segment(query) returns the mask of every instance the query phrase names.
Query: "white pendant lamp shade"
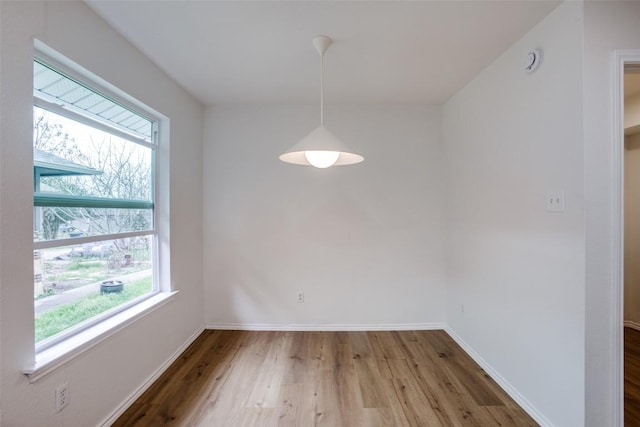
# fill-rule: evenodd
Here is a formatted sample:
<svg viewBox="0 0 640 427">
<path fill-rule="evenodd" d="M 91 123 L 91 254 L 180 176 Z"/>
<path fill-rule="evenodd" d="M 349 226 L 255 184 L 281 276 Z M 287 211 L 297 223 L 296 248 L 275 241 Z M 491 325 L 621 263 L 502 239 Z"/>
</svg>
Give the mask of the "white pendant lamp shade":
<svg viewBox="0 0 640 427">
<path fill-rule="evenodd" d="M 288 163 L 300 165 L 308 165 L 320 168 L 327 168 L 332 166 L 349 165 L 359 163 L 365 160 L 363 156 L 353 153 L 331 132 L 324 125 L 323 68 L 323 60 L 324 54 L 333 41 L 328 36 L 316 36 L 312 41 L 321 56 L 321 88 L 320 111 L 320 125 L 285 153 L 279 156 L 279 159 Z"/>
<path fill-rule="evenodd" d="M 288 163 L 302 165 L 309 165 L 321 168 L 333 166 L 356 164 L 364 160 L 363 156 L 349 152 L 337 137 L 323 125 L 320 125 L 284 154 L 280 155 L 280 160 Z M 322 160 L 328 158 L 328 165 Z M 330 158 L 334 160 L 329 162 Z"/>
</svg>

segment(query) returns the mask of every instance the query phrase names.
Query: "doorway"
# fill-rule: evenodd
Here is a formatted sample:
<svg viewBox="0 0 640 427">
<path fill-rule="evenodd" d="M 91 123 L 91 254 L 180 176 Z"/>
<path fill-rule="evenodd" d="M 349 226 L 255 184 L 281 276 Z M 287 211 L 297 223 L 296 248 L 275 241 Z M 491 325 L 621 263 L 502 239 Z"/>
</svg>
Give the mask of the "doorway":
<svg viewBox="0 0 640 427">
<path fill-rule="evenodd" d="M 624 426 L 640 426 L 640 67 L 633 64 L 625 64 L 623 79 L 623 136 L 624 140 L 623 159 L 623 215 L 624 219 L 623 228 L 623 261 L 624 259 L 622 305 L 624 330 L 623 334 L 624 408 Z"/>
</svg>

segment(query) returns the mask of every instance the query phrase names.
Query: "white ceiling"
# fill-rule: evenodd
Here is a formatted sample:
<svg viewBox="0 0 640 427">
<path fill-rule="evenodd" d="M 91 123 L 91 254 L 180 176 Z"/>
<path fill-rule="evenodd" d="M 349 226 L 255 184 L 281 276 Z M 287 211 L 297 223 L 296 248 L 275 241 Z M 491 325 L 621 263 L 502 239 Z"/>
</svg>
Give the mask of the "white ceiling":
<svg viewBox="0 0 640 427">
<path fill-rule="evenodd" d="M 330 104 L 441 104 L 469 81 L 552 10 L 560 2 L 539 0 L 524 1 L 210 1 L 123 1 L 87 0 L 90 6 L 125 37 L 205 105 L 236 104 L 305 104 L 319 102 L 319 56 L 310 42 L 314 35 L 326 34 L 335 40 L 325 56 L 325 101 Z"/>
</svg>

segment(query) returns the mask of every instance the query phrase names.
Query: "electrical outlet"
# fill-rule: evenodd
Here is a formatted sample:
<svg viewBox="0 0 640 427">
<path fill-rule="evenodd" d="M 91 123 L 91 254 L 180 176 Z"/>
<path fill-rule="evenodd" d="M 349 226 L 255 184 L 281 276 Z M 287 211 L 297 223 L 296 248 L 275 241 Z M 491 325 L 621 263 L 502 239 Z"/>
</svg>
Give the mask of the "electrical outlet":
<svg viewBox="0 0 640 427">
<path fill-rule="evenodd" d="M 300 291 L 297 294 L 297 302 L 300 303 L 304 303 L 304 292 Z"/>
<path fill-rule="evenodd" d="M 69 392 L 69 386 L 68 382 L 64 382 L 64 383 L 58 386 L 55 391 L 56 405 L 56 412 L 58 412 L 68 405 L 70 397 Z"/>
<path fill-rule="evenodd" d="M 565 212 L 565 197 L 563 191 L 552 192 L 547 194 L 546 199 L 546 212 L 554 212 L 558 213 Z"/>
</svg>

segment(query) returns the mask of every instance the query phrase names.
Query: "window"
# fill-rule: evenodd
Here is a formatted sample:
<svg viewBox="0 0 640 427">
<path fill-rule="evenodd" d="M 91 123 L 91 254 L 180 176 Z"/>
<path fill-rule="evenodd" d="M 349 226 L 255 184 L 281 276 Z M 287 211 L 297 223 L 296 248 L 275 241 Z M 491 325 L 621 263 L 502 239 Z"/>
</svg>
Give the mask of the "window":
<svg viewBox="0 0 640 427">
<path fill-rule="evenodd" d="M 98 84 L 76 76 L 55 62 L 43 57 L 35 57 L 34 62 L 33 152 L 33 183 L 34 295 L 36 351 L 43 350 L 124 310 L 159 292 L 157 275 L 156 179 L 157 121 L 152 114 L 114 94 L 98 88 Z"/>
</svg>

